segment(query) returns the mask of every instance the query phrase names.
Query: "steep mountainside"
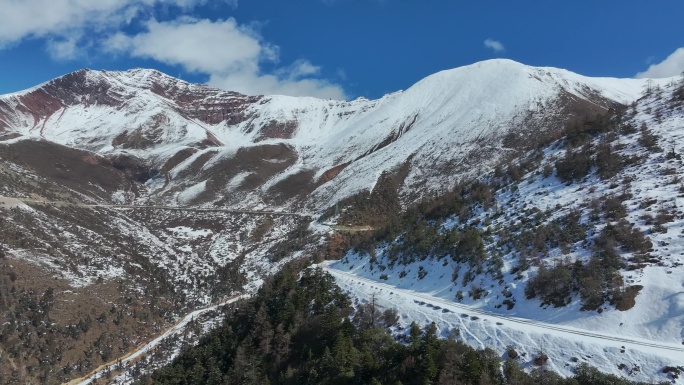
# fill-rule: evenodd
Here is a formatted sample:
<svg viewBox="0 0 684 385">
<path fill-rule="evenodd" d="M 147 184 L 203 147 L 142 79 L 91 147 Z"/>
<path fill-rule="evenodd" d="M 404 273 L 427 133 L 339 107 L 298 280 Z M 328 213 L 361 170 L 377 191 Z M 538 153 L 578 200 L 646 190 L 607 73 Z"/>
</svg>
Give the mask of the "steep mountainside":
<svg viewBox="0 0 684 385">
<path fill-rule="evenodd" d="M 583 361 L 613 374 L 648 381 L 656 379 L 678 381 L 684 359 L 684 241 L 684 178 L 681 144 L 684 133 L 684 79 L 670 79 L 665 87 L 650 85 L 639 100 L 606 116 L 591 117 L 566 129 L 559 138 L 549 137 L 496 167 L 494 171 L 457 186 L 452 192 L 411 210 L 368 240 L 359 243 L 332 267 L 347 274 L 336 273 L 340 284 L 363 299 L 375 293 L 379 305 L 403 307 L 411 320 L 436 321 L 442 334 L 459 327 L 462 339 L 476 346 L 497 347 L 500 352 L 511 346 L 527 355 L 520 359 L 529 365 L 542 352 L 549 358 L 544 366 L 568 375 Z"/>
<path fill-rule="evenodd" d="M 493 60 L 434 74 L 408 89 L 373 101 L 359 99 L 348 102 L 278 96 L 251 97 L 187 83 L 147 69 L 116 72 L 81 70 L 28 90 L 0 97 L 0 326 L 0 375 L 18 384 L 33 380 L 55 383 L 84 375 L 102 363 L 124 354 L 162 326 L 197 307 L 205 306 L 254 288 L 286 261 L 300 257 L 323 259 L 347 254 L 350 247 L 374 252 L 376 257 L 348 253 L 346 269 L 381 265 L 389 269 L 413 263 L 399 244 L 415 244 L 414 254 L 432 260 L 434 238 L 421 242 L 412 232 L 416 223 L 429 223 L 435 238 L 442 228 L 452 231 L 439 245 L 454 247 L 461 257 L 445 264 L 437 285 L 456 274 L 464 298 L 508 288 L 516 308 L 561 300 L 596 310 L 645 285 L 633 278 L 622 287 L 600 284 L 592 301 L 571 302 L 584 295 L 572 279 L 560 300 L 545 297 L 533 289 L 528 300 L 522 298 L 526 280 L 532 280 L 548 249 L 505 244 L 516 236 L 526 243 L 533 229 L 516 225 L 533 219 L 537 225 L 552 221 L 591 226 L 586 213 L 572 211 L 583 199 L 566 192 L 578 186 L 561 184 L 581 179 L 603 154 L 596 143 L 614 123 L 586 118 L 621 111 L 658 83 L 644 80 L 587 78 L 561 69 L 531 67 L 506 60 Z M 586 260 L 603 225 L 596 222 L 593 229 L 575 232 L 562 246 Z M 656 162 L 625 144 L 617 164 L 635 167 Z M 637 128 L 646 115 L 644 99 L 621 118 Z M 639 271 L 655 260 L 640 254 L 623 257 Z M 592 175 L 581 184 L 583 191 L 609 189 Z M 501 227 L 489 238 L 480 236 L 479 231 L 493 223 Z M 400 278 L 426 277 L 416 264 Z M 668 331 L 654 332 L 654 338 L 672 338 L 678 329 L 670 325 Z M 407 207 L 409 216 L 430 209 L 423 221 L 404 220 Z M 482 206 L 443 200 L 465 195 Z M 333 231 L 328 223 L 313 220 L 319 216 L 347 226 Z M 355 233 L 354 225 L 368 225 L 373 232 Z M 524 185 L 518 181 L 523 175 L 542 179 Z M 647 176 L 646 169 L 634 168 L 632 178 Z M 386 251 L 368 239 L 384 239 Z M 606 275 L 627 268 L 612 264 Z M 573 249 L 582 234 L 587 245 Z M 566 140 L 573 143 L 567 154 L 561 148 Z M 398 235 L 407 233 L 406 242 L 395 242 Z M 662 111 L 661 122 L 675 119 Z M 630 211 L 631 222 L 643 213 Z M 523 247 L 530 250 L 523 258 L 518 254 Z M 391 258 L 401 258 L 401 264 L 389 264 Z M 446 262 L 436 258 L 431 269 Z M 628 144 L 639 142 L 632 133 Z M 654 147 L 647 133 L 643 141 Z M 589 145 L 589 155 L 578 150 Z M 534 173 L 541 166 L 544 178 Z M 506 305 L 504 300 L 487 305 Z"/>
<path fill-rule="evenodd" d="M 119 72 L 78 71 L 28 91 L 0 97 L 0 131 L 4 137 L 16 140 L 42 139 L 106 156 L 117 167 L 128 170 L 150 188 L 145 198 L 176 204 L 216 203 L 222 206 L 306 207 L 316 212 L 345 197 L 374 186 L 383 172 L 394 171 L 404 164 L 409 166 L 402 179 L 400 194 L 407 203 L 425 194 L 445 191 L 465 174 L 473 174 L 505 154 L 501 139 L 510 131 L 529 136 L 558 128 L 579 115 L 604 111 L 614 105 L 629 103 L 637 97 L 645 82 L 641 80 L 592 79 L 554 68 L 536 68 L 505 60 L 492 60 L 432 75 L 407 90 L 372 101 L 363 99 L 347 102 L 277 96 L 251 97 L 186 83 L 151 70 Z"/>
</svg>

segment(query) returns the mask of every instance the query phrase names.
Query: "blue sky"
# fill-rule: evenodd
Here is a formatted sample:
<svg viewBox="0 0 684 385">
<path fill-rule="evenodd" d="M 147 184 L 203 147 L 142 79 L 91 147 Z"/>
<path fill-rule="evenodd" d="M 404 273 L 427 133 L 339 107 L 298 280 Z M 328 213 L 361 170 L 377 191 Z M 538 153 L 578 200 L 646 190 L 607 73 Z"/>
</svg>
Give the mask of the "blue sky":
<svg viewBox="0 0 684 385">
<path fill-rule="evenodd" d="M 402 89 L 435 72 L 493 58 L 509 58 L 529 65 L 562 67 L 588 76 L 672 76 L 684 71 L 684 30 L 681 26 L 684 4 L 681 0 L 534 1 L 339 0 L 24 0 L 0 0 L 0 94 L 17 91 L 81 68 L 123 70 L 138 67 L 155 68 L 176 77 L 251 94 L 272 93 L 332 98 L 379 97 L 386 93 Z"/>
</svg>

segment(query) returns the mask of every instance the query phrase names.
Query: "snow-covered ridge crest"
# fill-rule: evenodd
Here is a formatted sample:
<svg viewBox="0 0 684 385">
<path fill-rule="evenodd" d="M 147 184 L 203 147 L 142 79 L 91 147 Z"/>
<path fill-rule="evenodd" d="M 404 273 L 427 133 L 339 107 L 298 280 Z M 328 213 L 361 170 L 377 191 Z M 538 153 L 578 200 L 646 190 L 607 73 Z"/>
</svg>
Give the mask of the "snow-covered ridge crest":
<svg viewBox="0 0 684 385">
<path fill-rule="evenodd" d="M 188 298 L 187 306 L 207 305 L 243 284 L 240 277 L 253 286 L 287 260 L 330 250 L 322 234 L 331 228 L 318 222 L 310 226 L 320 232 L 304 237 L 311 218 L 343 198 L 375 186 L 397 188 L 403 205 L 451 188 L 457 181 L 487 173 L 487 168 L 518 149 L 509 137 L 528 139 L 557 129 L 577 118 L 636 100 L 648 81 L 588 78 L 562 70 L 530 67 L 506 60 L 493 60 L 432 75 L 410 88 L 373 101 L 362 99 L 346 102 L 279 96 L 252 97 L 183 82 L 155 71 L 141 69 L 119 72 L 81 70 L 24 92 L 0 97 L 0 197 L 19 208 L 4 211 L 10 258 L 24 260 L 68 280 L 72 286 L 97 285 L 98 277 L 107 280 L 123 277 L 146 288 L 166 281 Z M 645 283 L 641 299 L 631 311 L 651 318 L 621 326 L 624 334 L 680 344 L 682 297 L 677 291 L 682 268 L 669 273 L 670 266 L 661 266 L 646 278 L 625 276 L 629 284 Z M 432 268 L 420 262 L 401 279 L 401 270 L 374 270 L 367 278 L 416 285 L 429 281 L 456 290 L 468 290 L 465 283 L 457 287 L 451 280 L 453 269 L 436 260 Z M 518 192 L 527 198 L 506 211 L 521 217 L 527 204 L 555 210 L 558 203 L 575 202 L 575 187 L 558 184 L 554 189 L 544 185 L 547 181 L 521 184 Z M 654 363 L 650 375 L 672 360 L 639 359 L 640 350 L 618 343 L 608 356 L 595 344 L 596 365 L 615 372 L 617 363 Z M 634 193 L 640 200 L 667 188 L 667 194 L 678 195 L 678 185 L 658 186 L 671 171 L 650 167 L 638 173 L 643 189 Z M 517 304 L 514 311 L 537 310 L 537 314 L 558 315 L 538 309 L 538 302 L 523 302 L 523 288 L 512 274 L 505 275 Z M 488 332 L 501 333 L 496 321 L 463 320 L 474 339 L 487 342 Z M 681 251 L 671 230 L 653 243 L 667 254 L 674 270 Z M 619 325 L 623 313 L 605 311 L 580 327 L 596 329 L 608 319 Z M 413 314 L 461 316 L 409 300 Z M 519 328 L 504 327 L 507 337 L 495 339 L 499 347 L 537 333 L 521 334 Z M 550 343 L 569 348 L 568 339 L 546 339 L 546 344 L 529 343 L 528 357 Z M 342 267 L 358 275 L 367 262 L 360 256 Z M 661 109 L 641 104 L 634 106 L 634 127 L 640 127 L 640 111 Z M 663 113 L 660 131 L 683 126 Z M 681 142 L 679 132 L 663 141 L 668 150 Z M 499 286 L 486 300 L 508 298 Z M 562 348 L 550 359 L 565 368 Z M 347 229 L 370 228 L 364 217 L 355 223 Z M 502 192 L 501 203 L 511 205 L 509 192 Z M 422 268 L 430 274 L 424 282 L 417 279 Z M 457 298 L 444 290 L 440 302 Z M 391 191 L 392 210 L 399 208 Z M 341 213 L 353 206 L 340 203 Z M 577 305 L 565 314 L 578 314 Z M 643 328 L 652 320 L 663 322 Z"/>
<path fill-rule="evenodd" d="M 39 138 L 109 156 L 132 156 L 154 169 L 170 173 L 165 187 L 171 197 L 189 187 L 213 178 L 211 185 L 225 193 L 235 192 L 236 187 L 226 185 L 235 175 L 248 172 L 258 176 L 252 188 L 231 204 L 252 205 L 263 201 L 264 195 L 280 197 L 270 205 L 290 205 L 299 197 L 313 197 L 309 202 L 316 210 L 375 185 L 380 175 L 411 163 L 402 187 L 402 196 L 408 195 L 419 185 L 428 193 L 448 189 L 463 172 L 473 172 L 467 161 L 475 161 L 475 154 L 485 160 L 478 165 L 485 167 L 502 155 L 501 140 L 511 130 L 548 130 L 571 119 L 581 109 L 605 110 L 616 103 L 627 104 L 637 99 L 649 80 L 642 79 L 588 78 L 562 69 L 527 66 L 510 60 L 496 59 L 437 73 L 427 77 L 406 90 L 389 94 L 377 100 L 332 101 L 307 97 L 249 96 L 185 82 L 154 70 L 104 71 L 80 70 L 26 91 L 0 97 L 0 133 L 8 137 Z M 279 164 L 283 167 L 257 166 L 258 170 L 239 170 L 218 178 L 216 170 L 232 159 L 243 165 L 252 161 L 236 159 L 248 153 L 252 159 L 263 146 L 284 145 L 289 159 L 263 159 L 265 164 Z M 217 148 L 208 155 L 190 161 L 189 151 Z M 186 170 L 199 169 L 203 175 L 177 181 L 174 175 L 187 175 Z M 203 201 L 216 201 L 220 194 L 208 196 Z M 291 190 L 294 183 L 300 191 Z"/>
</svg>

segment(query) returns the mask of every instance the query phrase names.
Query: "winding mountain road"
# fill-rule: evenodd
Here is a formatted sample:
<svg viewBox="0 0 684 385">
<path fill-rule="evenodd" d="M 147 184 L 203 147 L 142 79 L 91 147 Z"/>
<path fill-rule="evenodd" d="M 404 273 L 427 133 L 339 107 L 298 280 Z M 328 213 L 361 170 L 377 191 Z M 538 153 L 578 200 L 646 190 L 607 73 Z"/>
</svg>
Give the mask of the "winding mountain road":
<svg viewBox="0 0 684 385">
<path fill-rule="evenodd" d="M 556 324 L 552 324 L 534 320 L 502 315 L 454 302 L 435 297 L 425 293 L 400 288 L 335 269 L 327 265 L 321 265 L 325 270 L 338 280 L 351 281 L 360 284 L 368 285 L 372 288 L 389 291 L 395 295 L 401 296 L 417 302 L 423 301 L 428 306 L 432 304 L 439 304 L 441 308 L 448 309 L 458 315 L 458 312 L 481 315 L 496 321 L 502 326 L 508 324 L 509 327 L 523 326 L 532 327 L 539 330 L 546 330 L 556 335 L 563 335 L 570 339 L 580 336 L 587 338 L 598 344 L 605 343 L 605 341 L 611 341 L 658 350 L 664 355 L 678 358 L 679 362 L 684 362 L 684 347 L 680 344 L 662 342 L 636 338 L 629 336 L 622 336 L 596 332 Z M 435 310 L 436 314 L 440 312 Z"/>
<path fill-rule="evenodd" d="M 249 296 L 243 294 L 234 296 L 204 308 L 193 311 L 182 318 L 174 324 L 167 328 L 149 342 L 140 345 L 131 351 L 122 356 L 101 365 L 86 375 L 72 380 L 62 385 L 87 385 L 100 378 L 105 376 L 108 371 L 114 370 L 117 365 L 126 367 L 135 362 L 145 354 L 150 351 L 159 344 L 166 338 L 174 334 L 181 332 L 189 322 L 205 313 L 215 310 L 222 306 L 229 304 Z"/>
<path fill-rule="evenodd" d="M 266 210 L 222 209 L 224 208 L 199 208 L 179 206 L 154 205 L 96 204 L 77 203 L 62 201 L 51 201 L 38 199 L 34 199 L 10 197 L 4 197 L 0 196 L 0 207 L 6 207 L 10 208 L 22 203 L 27 205 L 32 204 L 41 204 L 61 206 L 81 207 L 88 208 L 103 208 L 129 210 L 140 209 L 165 210 L 176 211 L 201 212 L 219 212 L 235 214 L 261 215 L 288 216 L 307 217 L 310 215 L 301 213 Z"/>
</svg>

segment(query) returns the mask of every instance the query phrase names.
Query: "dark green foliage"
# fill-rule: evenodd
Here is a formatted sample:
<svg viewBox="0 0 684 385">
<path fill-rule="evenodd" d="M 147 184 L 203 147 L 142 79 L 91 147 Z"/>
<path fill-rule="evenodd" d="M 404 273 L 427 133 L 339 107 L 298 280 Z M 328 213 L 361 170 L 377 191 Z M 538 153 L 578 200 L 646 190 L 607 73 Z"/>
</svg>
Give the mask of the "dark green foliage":
<svg viewBox="0 0 684 385">
<path fill-rule="evenodd" d="M 592 166 L 591 149 L 588 145 L 577 151 L 567 150 L 565 157 L 559 160 L 555 163 L 557 177 L 564 182 L 571 182 L 580 180 L 589 174 Z"/>
<path fill-rule="evenodd" d="M 545 164 L 542 170 L 542 175 L 544 178 L 548 178 L 549 177 L 553 174 L 554 168 L 553 166 L 549 164 Z"/>
<path fill-rule="evenodd" d="M 529 227 L 522 228 L 518 233 L 512 233 L 507 231 L 503 231 L 498 234 L 500 238 L 500 244 L 503 245 L 507 244 L 520 253 L 519 258 L 520 263 L 516 270 L 525 270 L 529 267 L 527 258 L 533 257 L 537 257 L 546 253 L 551 249 L 560 247 L 563 251 L 567 253 L 572 245 L 585 239 L 586 235 L 586 226 L 580 222 L 581 212 L 574 210 L 563 216 L 553 220 L 546 224 L 537 224 L 543 220 L 543 215 L 529 225 Z"/>
<path fill-rule="evenodd" d="M 639 143 L 644 147 L 651 151 L 657 152 L 662 151 L 658 145 L 658 137 L 644 124 L 641 128 L 641 135 L 639 139 Z"/>
<path fill-rule="evenodd" d="M 521 135 L 512 131 L 506 135 L 503 141 L 504 146 L 518 150 L 518 153 L 509 158 L 504 160 L 495 173 L 495 178 L 507 177 L 509 181 L 518 182 L 525 173 L 536 170 L 543 159 L 543 155 L 540 150 L 563 138 L 569 153 L 576 155 L 572 157 L 567 157 L 560 163 L 561 179 L 569 182 L 580 179 L 590 171 L 591 161 L 595 156 L 598 150 L 592 147 L 592 142 L 598 138 L 605 139 L 605 143 L 609 143 L 615 140 L 619 132 L 637 132 L 629 123 L 624 123 L 625 113 L 624 107 L 609 110 L 607 114 L 600 114 L 585 117 L 582 121 L 568 126 L 560 130 L 550 130 L 544 133 L 537 132 L 533 135 Z M 603 153 L 599 161 L 606 167 L 602 172 L 612 173 L 617 172 L 622 168 L 617 164 L 617 158 L 607 159 Z M 517 157 L 525 151 L 534 151 L 532 155 L 516 162 Z M 548 166 L 541 170 L 544 177 L 550 176 L 552 171 Z M 508 169 L 507 176 L 503 172 L 504 166 Z M 577 171 L 572 171 L 577 167 Z"/>
<path fill-rule="evenodd" d="M 329 208 L 318 220 L 324 220 L 329 218 L 336 214 L 340 214 L 339 223 L 342 224 L 380 226 L 386 226 L 390 223 L 397 220 L 401 212 L 401 206 L 399 201 L 399 197 L 397 192 L 401 181 L 406 172 L 403 168 L 394 173 L 390 173 L 386 172 L 381 175 L 372 191 L 363 191 L 341 201 L 335 206 Z"/>
<path fill-rule="evenodd" d="M 461 234 L 460 239 L 456 246 L 455 253 L 451 256 L 455 261 L 468 263 L 472 266 L 481 266 L 486 257 L 483 241 L 478 230 L 472 227 L 466 227 Z"/>
<path fill-rule="evenodd" d="M 441 230 L 441 221 L 456 214 L 465 223 L 477 208 L 490 209 L 494 204 L 494 196 L 495 186 L 479 181 L 473 181 L 455 186 L 453 190 L 439 196 L 434 197 L 408 209 L 402 215 L 398 200 L 396 176 L 383 175 L 372 193 L 364 192 L 346 200 L 340 206 L 346 206 L 339 219 L 343 223 L 377 226 L 378 230 L 357 236 L 350 236 L 346 245 L 350 249 L 372 254 L 375 247 L 382 242 L 393 242 L 399 235 L 403 244 L 389 250 L 392 263 L 407 263 L 430 257 L 443 257 L 454 253 L 456 245 L 460 239 L 459 234 L 465 230 L 456 229 L 449 231 Z M 334 206 L 320 218 L 326 218 L 334 213 Z"/>
<path fill-rule="evenodd" d="M 420 203 L 418 206 L 408 210 L 401 222 L 405 223 L 421 218 L 430 221 L 443 219 L 455 214 L 459 214 L 463 219 L 467 219 L 472 212 L 477 207 L 481 207 L 486 210 L 492 207 L 494 203 L 494 198 L 495 186 L 476 180 L 470 183 L 457 185 L 449 192 L 442 195 Z"/>
<path fill-rule="evenodd" d="M 634 254 L 637 261 L 647 258 L 646 254 L 652 246 L 650 240 L 641 232 L 624 219 L 614 224 L 607 224 L 594 241 L 592 258 L 586 263 L 578 261 L 572 264 L 567 264 L 562 261 L 551 268 L 541 265 L 536 275 L 528 281 L 525 290 L 525 294 L 528 299 L 538 297 L 543 305 L 550 305 L 558 307 L 568 304 L 573 293 L 578 293 L 582 299 L 582 310 L 597 310 L 607 301 L 620 310 L 626 310 L 633 306 L 633 301 L 640 290 L 635 287 L 625 287 L 619 270 L 626 266 L 626 262 L 618 252 L 618 249 Z"/>
<path fill-rule="evenodd" d="M 525 294 L 528 299 L 539 297 L 543 305 L 551 305 L 554 307 L 562 307 L 568 304 L 570 301 L 572 293 L 575 288 L 573 280 L 573 276 L 571 267 L 564 264 L 559 264 L 549 269 L 543 265 L 541 265 L 536 275 L 527 282 L 525 289 Z"/>
<path fill-rule="evenodd" d="M 355 250 L 372 254 L 378 245 L 385 242 L 393 245 L 387 249 L 390 265 L 411 263 L 428 258 L 441 258 L 450 255 L 456 262 L 465 263 L 478 274 L 485 271 L 500 276 L 501 256 L 506 253 L 497 252 L 496 248 L 485 247 L 486 242 L 478 243 L 474 228 L 483 225 L 478 234 L 480 239 L 497 234 L 508 247 L 521 252 L 520 270 L 527 269 L 527 258 L 535 259 L 552 248 L 560 246 L 567 253 L 572 244 L 584 239 L 571 234 L 562 234 L 557 223 L 544 227 L 539 227 L 543 222 L 536 217 L 538 213 L 531 213 L 521 219 L 520 231 L 513 230 L 506 234 L 490 226 L 500 213 L 494 198 L 497 191 L 507 188 L 514 192 L 517 188 L 517 182 L 525 175 L 539 170 L 545 155 L 539 148 L 525 146 L 529 138 L 518 142 L 517 134 L 510 133 L 504 140 L 505 144 L 518 143 L 515 147 L 523 146 L 528 152 L 517 151 L 496 166 L 492 177 L 485 181 L 475 180 L 460 183 L 451 191 L 423 202 L 407 210 L 404 215 L 390 218 L 387 225 L 381 227 L 374 235 L 354 245 Z M 618 175 L 628 161 L 615 152 L 611 144 L 621 124 L 621 111 L 613 111 L 607 115 L 592 117 L 562 131 L 566 138 L 567 151 L 565 157 L 556 161 L 554 165 L 559 179 L 565 182 L 579 181 L 589 174 L 595 164 L 600 177 L 609 178 Z M 458 219 L 459 224 L 451 230 L 444 230 L 441 223 L 449 217 Z M 480 210 L 489 211 L 490 215 L 481 223 L 471 220 Z M 540 142 L 548 144 L 563 137 L 557 132 Z M 543 175 L 550 176 L 554 168 L 548 163 Z M 602 137 L 599 147 L 592 147 L 592 142 L 598 137 Z M 579 235 L 584 236 L 586 232 L 583 228 Z"/>
<path fill-rule="evenodd" d="M 511 180 L 515 182 L 520 181 L 522 177 L 522 173 L 520 167 L 513 163 L 509 164 L 507 172 L 508 176 Z"/>
<path fill-rule="evenodd" d="M 672 98 L 673 104 L 684 102 L 684 81 L 680 81 L 678 85 L 673 92 Z"/>
<path fill-rule="evenodd" d="M 572 126 L 566 130 L 566 139 L 568 144 L 573 147 L 583 146 L 600 134 L 609 132 L 614 129 L 614 123 L 611 121 L 610 116 L 604 115 L 596 115 L 592 118 L 586 118 L 582 123 Z"/>
<path fill-rule="evenodd" d="M 580 363 L 575 370 L 575 375 L 573 378 L 575 384 L 582 385 L 626 385 L 635 384 L 635 383 L 626 379 L 614 375 L 601 373 L 601 372 L 585 363 Z M 669 384 L 668 382 L 661 382 L 660 385 Z"/>
<path fill-rule="evenodd" d="M 390 263 L 395 262 L 397 257 L 402 256 L 398 263 L 408 263 L 417 257 L 422 260 L 431 255 L 439 257 L 446 255 L 451 252 L 459 239 L 459 235 L 457 231 L 450 231 L 440 232 L 437 226 L 424 220 L 421 220 L 407 230 L 400 238 L 400 242 L 393 244 L 388 251 L 390 258 Z"/>
<path fill-rule="evenodd" d="M 501 267 L 503 263 L 500 255 L 492 255 L 488 258 L 481 232 L 474 227 L 466 226 L 449 230 L 441 229 L 439 224 L 421 220 L 414 225 L 386 250 L 389 264 L 407 264 L 430 257 L 439 258 L 450 256 L 453 261 L 466 265 L 470 268 L 466 273 L 466 277 L 470 277 L 474 274 L 480 274 L 486 271 L 497 277 L 501 275 Z M 428 273 L 421 267 L 418 273 L 418 279 L 424 278 Z M 465 281 L 469 282 L 469 278 L 464 278 Z"/>
<path fill-rule="evenodd" d="M 628 159 L 618 154 L 611 143 L 616 139 L 619 132 L 628 133 L 635 131 L 630 124 L 622 124 L 623 114 L 621 109 L 607 115 L 600 115 L 586 119 L 581 123 L 566 129 L 565 143 L 567 147 L 566 156 L 555 163 L 558 178 L 562 181 L 568 183 L 580 180 L 591 172 L 592 166 L 596 166 L 598 176 L 603 179 L 609 179 L 619 174 L 627 164 L 638 163 L 638 158 Z M 598 145 L 593 145 L 594 139 L 600 138 Z"/>
<path fill-rule="evenodd" d="M 279 261 L 293 252 L 305 248 L 303 247 L 312 241 L 309 237 L 312 233 L 309 229 L 309 224 L 304 221 L 298 223 L 296 227 L 284 235 L 281 240 L 268 250 L 269 260 L 273 262 Z"/>
<path fill-rule="evenodd" d="M 614 221 L 624 218 L 627 214 L 627 211 L 620 198 L 613 196 L 604 197 L 603 205 L 603 211 L 605 215 L 606 219 Z"/>
<path fill-rule="evenodd" d="M 326 346 L 337 356 L 354 355 L 347 345 L 345 330 L 354 329 L 350 324 L 345 326 L 342 321 L 349 312 L 350 301 L 334 283 L 332 277 L 317 270 L 305 270 L 299 282 L 296 267 L 288 266 L 263 287 L 258 294 L 250 303 L 235 309 L 224 326 L 205 338 L 199 345 L 182 355 L 170 366 L 156 373 L 149 383 L 198 384 L 209 384 L 216 378 L 217 383 L 268 383 L 268 378 L 277 377 L 291 365 L 296 365 L 301 360 L 312 354 L 323 357 Z"/>
<path fill-rule="evenodd" d="M 552 224 L 557 224 L 557 226 L 560 230 L 558 234 L 558 245 L 562 247 L 564 243 L 567 244 L 575 243 L 584 240 L 586 237 L 586 226 L 581 224 L 580 220 L 581 216 L 581 212 L 577 210 L 573 210 L 564 216 L 552 222 Z"/>
<path fill-rule="evenodd" d="M 628 122 L 628 123 L 623 124 L 620 128 L 620 132 L 627 135 L 633 134 L 637 132 L 637 128 L 631 123 Z"/>
<path fill-rule="evenodd" d="M 614 151 L 613 147 L 608 143 L 602 143 L 597 147 L 595 161 L 598 176 L 602 179 L 609 179 L 618 174 L 623 168 L 625 163 L 620 155 Z"/>
<path fill-rule="evenodd" d="M 396 315 L 376 311 L 372 301 L 361 310 L 366 315 L 354 315 L 354 322 L 349 322 L 349 301 L 333 283 L 331 277 L 318 270 L 307 270 L 297 282 L 297 269 L 289 266 L 262 287 L 256 298 L 233 309 L 222 327 L 206 336 L 198 345 L 187 349 L 170 365 L 158 371 L 148 378 L 139 379 L 138 384 L 206 384 L 210 385 L 227 384 L 391 384 L 414 385 L 437 384 L 449 385 L 466 384 L 577 384 L 630 383 L 617 381 L 614 376 L 604 375 L 589 366 L 579 366 L 576 379 L 564 379 L 551 372 L 536 369 L 526 375 L 518 361 L 508 358 L 501 371 L 500 354 L 490 349 L 476 350 L 453 338 L 438 339 L 436 324 L 427 325 L 425 330 L 413 322 L 404 344 L 394 341 L 383 327 L 396 321 Z"/>
<path fill-rule="evenodd" d="M 646 253 L 650 251 L 652 247 L 651 241 L 639 230 L 633 227 L 633 225 L 625 220 L 620 220 L 619 223 L 606 225 L 597 241 L 598 242 L 603 242 L 602 239 L 607 238 L 611 239 L 618 243 L 624 251 L 635 253 Z"/>
<path fill-rule="evenodd" d="M 483 242 L 484 231 L 477 230 L 476 223 L 468 224 L 469 220 L 474 212 L 479 209 L 490 210 L 494 204 L 495 181 L 489 184 L 477 180 L 467 184 L 459 184 L 450 192 L 422 203 L 407 210 L 403 216 L 392 223 L 383 230 L 378 231 L 373 243 L 394 242 L 387 250 L 389 264 L 406 264 L 429 258 L 441 258 L 449 256 L 455 261 L 466 264 L 479 274 L 486 270 L 496 276 L 500 275 L 501 258 L 498 254 L 489 257 Z M 442 227 L 444 218 L 457 215 L 461 225 L 448 230 Z M 364 249 L 372 249 L 372 245 Z"/>
<path fill-rule="evenodd" d="M 662 206 L 658 211 L 656 216 L 654 220 L 654 230 L 663 233 L 667 232 L 667 228 L 663 225 L 665 224 L 674 221 L 675 217 L 674 212 L 674 208 L 669 210 Z"/>
<path fill-rule="evenodd" d="M 623 281 L 619 271 L 624 266 L 624 262 L 615 249 L 615 241 L 611 238 L 607 236 L 600 236 L 595 240 L 594 251 L 589 262 L 578 271 L 577 277 L 580 296 L 583 298 L 583 310 L 596 310 L 607 300 L 613 302 L 613 297 L 621 292 Z"/>
</svg>

